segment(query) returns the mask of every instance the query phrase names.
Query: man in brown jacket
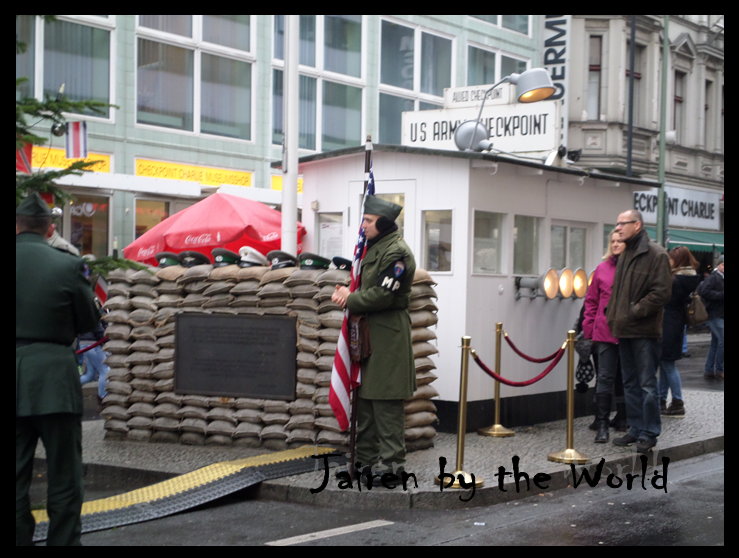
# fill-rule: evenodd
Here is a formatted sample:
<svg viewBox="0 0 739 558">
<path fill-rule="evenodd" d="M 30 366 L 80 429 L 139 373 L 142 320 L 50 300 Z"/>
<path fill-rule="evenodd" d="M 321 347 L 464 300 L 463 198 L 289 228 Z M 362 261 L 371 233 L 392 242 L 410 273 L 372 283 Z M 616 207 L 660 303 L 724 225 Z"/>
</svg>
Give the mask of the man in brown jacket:
<svg viewBox="0 0 739 558">
<path fill-rule="evenodd" d="M 650 240 L 644 228 L 641 214 L 634 209 L 619 214 L 616 228 L 626 245 L 616 267 L 611 297 L 606 312 L 608 325 L 614 337 L 618 338 L 629 432 L 624 436 L 613 440 L 614 445 L 629 446 L 635 443 L 637 451 L 644 454 L 653 448 L 661 431 L 661 420 L 656 376 L 660 355 L 660 339 L 662 334 L 663 308 L 670 299 L 672 284 L 669 257 L 663 248 Z"/>
</svg>

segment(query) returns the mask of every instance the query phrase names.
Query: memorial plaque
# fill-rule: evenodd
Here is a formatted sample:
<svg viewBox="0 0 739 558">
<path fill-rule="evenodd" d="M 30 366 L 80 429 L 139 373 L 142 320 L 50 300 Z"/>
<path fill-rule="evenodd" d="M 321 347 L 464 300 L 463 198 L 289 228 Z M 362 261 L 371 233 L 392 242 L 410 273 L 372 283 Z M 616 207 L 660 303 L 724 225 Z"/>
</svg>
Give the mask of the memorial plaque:
<svg viewBox="0 0 739 558">
<path fill-rule="evenodd" d="M 176 333 L 174 389 L 176 393 L 186 394 L 283 400 L 291 401 L 295 399 L 296 379 L 296 318 L 289 316 L 218 315 L 194 313 L 181 313 L 176 316 Z"/>
</svg>

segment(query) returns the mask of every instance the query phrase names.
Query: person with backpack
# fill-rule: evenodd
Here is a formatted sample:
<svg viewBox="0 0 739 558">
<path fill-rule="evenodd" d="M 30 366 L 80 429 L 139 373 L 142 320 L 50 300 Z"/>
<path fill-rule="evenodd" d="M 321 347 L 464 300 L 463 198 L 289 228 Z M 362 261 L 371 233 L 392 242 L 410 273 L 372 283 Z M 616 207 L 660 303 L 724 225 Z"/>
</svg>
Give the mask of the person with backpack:
<svg viewBox="0 0 739 558">
<path fill-rule="evenodd" d="M 724 255 L 719 257 L 715 271 L 700 285 L 698 293 L 705 301 L 706 309 L 708 313 L 708 319 L 706 323 L 711 332 L 711 342 L 704 370 L 704 378 L 724 380 Z"/>
</svg>

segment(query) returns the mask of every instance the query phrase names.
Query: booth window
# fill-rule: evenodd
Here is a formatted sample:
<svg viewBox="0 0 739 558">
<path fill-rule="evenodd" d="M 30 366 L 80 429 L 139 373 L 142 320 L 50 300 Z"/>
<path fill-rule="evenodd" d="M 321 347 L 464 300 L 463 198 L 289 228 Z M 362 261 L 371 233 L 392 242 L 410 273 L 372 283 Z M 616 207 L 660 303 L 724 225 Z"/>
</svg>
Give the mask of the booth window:
<svg viewBox="0 0 739 558">
<path fill-rule="evenodd" d="M 80 252 L 82 256 L 92 254 L 97 258 L 108 256 L 109 220 L 109 198 L 101 196 L 75 195 L 75 201 L 70 203 L 69 207 L 71 228 L 70 241 Z"/>
<path fill-rule="evenodd" d="M 539 232 L 540 218 L 534 217 L 516 215 L 514 218 L 514 274 L 538 275 L 539 271 Z"/>
<path fill-rule="evenodd" d="M 480 211 L 474 211 L 473 263 L 473 273 L 480 274 L 499 274 L 503 272 L 501 263 L 503 214 Z"/>
<path fill-rule="evenodd" d="M 329 259 L 338 256 L 344 257 L 343 248 L 343 214 L 339 212 L 335 213 L 318 213 L 318 254 Z"/>
<path fill-rule="evenodd" d="M 424 252 L 425 268 L 429 271 L 451 271 L 452 253 L 452 210 L 444 210 L 442 211 L 423 211 L 424 231 Z"/>
<path fill-rule="evenodd" d="M 563 225 L 551 225 L 550 254 L 551 257 L 550 266 L 558 270 L 568 267 L 573 270 L 585 267 L 587 231 L 586 228 Z"/>
</svg>

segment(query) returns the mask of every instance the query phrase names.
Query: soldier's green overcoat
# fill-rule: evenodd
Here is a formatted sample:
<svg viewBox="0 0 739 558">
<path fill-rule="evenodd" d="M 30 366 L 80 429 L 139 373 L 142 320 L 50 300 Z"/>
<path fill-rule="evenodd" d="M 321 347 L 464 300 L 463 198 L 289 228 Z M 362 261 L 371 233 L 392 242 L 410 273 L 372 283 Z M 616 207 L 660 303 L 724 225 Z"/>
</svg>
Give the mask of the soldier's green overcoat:
<svg viewBox="0 0 739 558">
<path fill-rule="evenodd" d="M 369 319 L 372 354 L 362 366 L 362 384 L 359 390 L 359 397 L 366 399 L 409 399 L 416 389 L 416 378 L 411 337 L 411 322 L 407 309 L 409 305 L 411 288 L 416 266 L 412 251 L 401 238 L 399 232 L 395 231 L 382 238 L 367 251 L 362 266 L 360 290 L 350 294 L 347 300 L 347 307 L 351 313 L 366 313 Z M 387 278 L 383 287 L 380 275 L 398 262 L 402 262 L 405 269 L 399 280 Z"/>
<path fill-rule="evenodd" d="M 41 235 L 30 233 L 20 233 L 16 238 L 16 417 L 62 413 L 83 414 L 82 396 L 77 361 L 72 346 L 76 335 L 94 330 L 101 316 L 95 305 L 91 288 L 84 276 L 84 265 L 81 259 L 50 247 Z"/>
</svg>

